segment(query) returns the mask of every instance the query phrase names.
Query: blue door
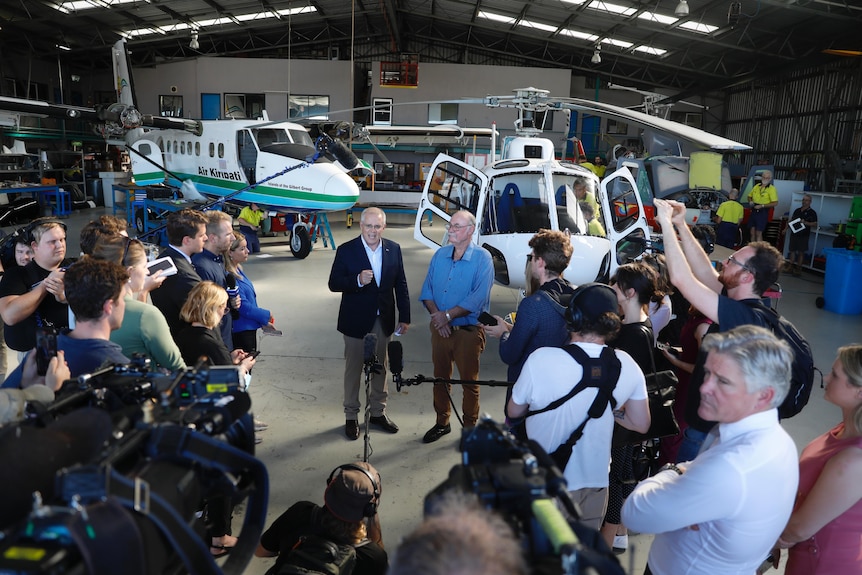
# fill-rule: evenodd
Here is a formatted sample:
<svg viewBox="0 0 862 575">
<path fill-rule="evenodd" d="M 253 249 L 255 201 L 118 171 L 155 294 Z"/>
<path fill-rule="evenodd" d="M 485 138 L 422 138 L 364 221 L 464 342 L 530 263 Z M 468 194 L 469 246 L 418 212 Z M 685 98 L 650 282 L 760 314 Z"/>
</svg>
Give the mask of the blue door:
<svg viewBox="0 0 862 575">
<path fill-rule="evenodd" d="M 220 94 L 202 93 L 201 96 L 201 101 L 202 119 L 207 120 L 220 119 L 221 109 L 221 99 Z"/>
</svg>

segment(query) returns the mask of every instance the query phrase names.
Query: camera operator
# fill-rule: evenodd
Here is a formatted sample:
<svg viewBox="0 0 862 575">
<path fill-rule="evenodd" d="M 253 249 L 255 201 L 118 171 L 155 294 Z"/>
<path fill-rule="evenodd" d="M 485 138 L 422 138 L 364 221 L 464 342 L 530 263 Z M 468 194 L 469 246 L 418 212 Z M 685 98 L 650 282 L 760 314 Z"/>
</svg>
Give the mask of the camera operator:
<svg viewBox="0 0 862 575">
<path fill-rule="evenodd" d="M 308 535 L 317 535 L 338 544 L 355 546 L 356 562 L 352 575 L 382 575 L 387 572 L 388 558 L 384 549 L 378 509 L 382 487 L 380 475 L 374 467 L 364 461 L 339 466 L 328 476 L 323 508 L 309 501 L 302 501 L 294 504 L 278 518 L 262 536 L 255 554 L 260 557 L 278 557 L 274 566 L 266 573 L 277 574 L 288 561 L 291 549 L 302 545 L 301 538 Z"/>
<path fill-rule="evenodd" d="M 128 274 L 119 264 L 95 259 L 86 255 L 67 270 L 64 278 L 66 297 L 76 318 L 75 330 L 57 334 L 57 349 L 66 352 L 65 356 L 72 377 L 94 371 L 105 363 L 127 364 L 129 360 L 122 352 L 121 347 L 109 340 L 111 331 L 120 328 L 125 310 L 124 287 L 129 278 Z M 2 387 L 21 387 L 23 363 L 7 377 Z M 34 355 L 32 350 L 27 356 Z"/>
<path fill-rule="evenodd" d="M 572 296 L 567 315 L 570 342 L 563 348 L 542 347 L 529 356 L 515 385 L 508 406 L 508 417 L 526 417 L 527 436 L 536 441 L 553 457 L 564 474 L 572 496 L 582 511 L 581 522 L 598 531 L 605 512 L 608 496 L 608 472 L 614 422 L 641 433 L 649 428 L 650 418 L 644 374 L 628 353 L 606 347 L 606 341 L 613 339 L 621 328 L 616 293 L 607 285 L 594 283 L 580 286 Z M 563 400 L 562 404 L 541 413 L 530 412 L 548 407 L 557 400 Z M 574 395 L 566 397 L 575 385 Z"/>
</svg>

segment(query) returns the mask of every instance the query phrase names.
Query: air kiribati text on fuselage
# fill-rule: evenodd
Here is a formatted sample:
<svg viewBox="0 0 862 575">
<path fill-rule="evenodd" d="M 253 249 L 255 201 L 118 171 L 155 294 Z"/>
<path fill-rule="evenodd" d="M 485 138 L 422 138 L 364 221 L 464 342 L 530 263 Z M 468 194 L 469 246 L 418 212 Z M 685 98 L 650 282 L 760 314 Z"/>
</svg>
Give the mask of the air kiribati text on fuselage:
<svg viewBox="0 0 862 575">
<path fill-rule="evenodd" d="M 240 182 L 245 181 L 240 171 L 227 172 L 219 170 L 215 168 L 208 168 L 200 166 L 198 168 L 198 175 L 227 180 Z"/>
</svg>

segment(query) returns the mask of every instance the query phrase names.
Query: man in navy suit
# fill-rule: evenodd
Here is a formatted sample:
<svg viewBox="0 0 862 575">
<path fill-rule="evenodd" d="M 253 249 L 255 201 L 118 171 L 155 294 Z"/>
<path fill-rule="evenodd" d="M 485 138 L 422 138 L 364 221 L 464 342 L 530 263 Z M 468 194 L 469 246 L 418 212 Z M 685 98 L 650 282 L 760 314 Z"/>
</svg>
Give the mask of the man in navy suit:
<svg viewBox="0 0 862 575">
<path fill-rule="evenodd" d="M 206 231 L 207 218 L 202 212 L 190 209 L 184 209 L 168 214 L 166 230 L 169 246 L 159 254 L 159 258 L 167 256 L 171 257 L 177 268 L 177 273 L 166 278 L 160 289 L 150 293 L 152 301 L 165 317 L 173 336 L 188 325 L 180 319 L 179 312 L 186 300 L 189 292 L 201 280 L 192 263 L 191 257 L 203 251 L 208 238 Z"/>
<path fill-rule="evenodd" d="M 386 214 L 379 208 L 372 207 L 364 210 L 360 219 L 361 235 L 338 247 L 328 283 L 330 291 L 342 293 L 337 328 L 343 335 L 345 344 L 344 409 L 346 421 L 345 434 L 351 441 L 359 438 L 358 414 L 360 409 L 359 392 L 364 363 L 364 337 L 368 334 L 375 334 L 377 338 L 376 356 L 379 363 L 385 365 L 388 342 L 394 330 L 400 335 L 407 331 L 410 321 L 410 302 L 400 245 L 382 237 L 386 224 Z M 370 397 L 371 423 L 390 433 L 396 433 L 398 428 L 385 412 L 388 391 L 385 368 L 382 372 L 373 374 L 370 383 Z M 398 309 L 397 331 L 395 310 L 396 304 Z"/>
</svg>

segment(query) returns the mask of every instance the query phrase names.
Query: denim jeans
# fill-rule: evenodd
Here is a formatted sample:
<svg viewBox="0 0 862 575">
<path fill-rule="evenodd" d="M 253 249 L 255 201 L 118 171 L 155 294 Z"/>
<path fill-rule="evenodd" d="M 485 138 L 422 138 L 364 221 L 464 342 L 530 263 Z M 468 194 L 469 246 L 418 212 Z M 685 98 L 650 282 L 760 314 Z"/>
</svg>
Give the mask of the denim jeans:
<svg viewBox="0 0 862 575">
<path fill-rule="evenodd" d="M 676 459 L 677 463 L 689 461 L 693 460 L 697 455 L 708 433 L 699 431 L 691 427 L 687 427 L 684 432 L 684 436 L 679 448 Z"/>
</svg>

